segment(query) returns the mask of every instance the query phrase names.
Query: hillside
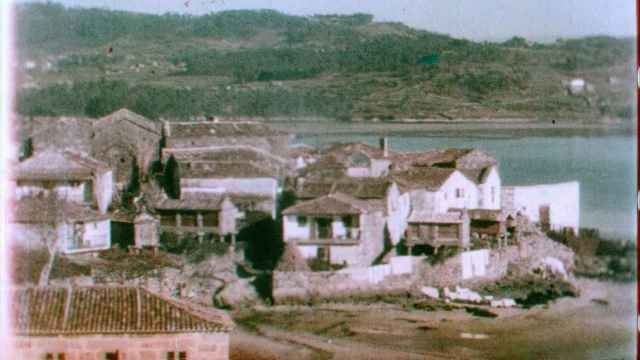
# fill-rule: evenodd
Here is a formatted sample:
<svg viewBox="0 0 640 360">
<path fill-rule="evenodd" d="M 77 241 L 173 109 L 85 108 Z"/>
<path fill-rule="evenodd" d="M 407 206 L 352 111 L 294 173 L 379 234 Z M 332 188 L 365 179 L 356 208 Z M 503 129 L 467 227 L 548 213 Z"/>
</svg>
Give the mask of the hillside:
<svg viewBox="0 0 640 360">
<path fill-rule="evenodd" d="M 371 15 L 298 17 L 267 10 L 218 12 L 202 16 L 140 14 L 100 9 L 69 8 L 50 3 L 21 5 L 17 10 L 19 112 L 25 115 L 80 115 L 99 116 L 124 106 L 150 117 L 182 117 L 199 114 L 263 116 L 321 116 L 346 120 L 493 118 L 573 119 L 630 118 L 633 39 L 620 39 L 603 36 L 559 41 L 552 44 L 536 44 L 517 37 L 502 43 L 474 42 L 410 28 L 402 24 L 373 22 Z M 584 78 L 588 86 L 581 94 L 570 94 L 564 83 L 573 78 Z"/>
</svg>

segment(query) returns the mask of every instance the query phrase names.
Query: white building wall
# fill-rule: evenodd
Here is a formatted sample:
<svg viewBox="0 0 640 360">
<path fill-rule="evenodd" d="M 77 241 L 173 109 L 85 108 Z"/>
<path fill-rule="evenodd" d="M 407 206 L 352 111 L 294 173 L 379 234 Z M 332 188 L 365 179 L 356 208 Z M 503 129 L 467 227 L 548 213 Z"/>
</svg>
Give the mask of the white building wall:
<svg viewBox="0 0 640 360">
<path fill-rule="evenodd" d="M 71 253 L 83 251 L 88 251 L 106 249 L 111 248 L 111 223 L 109 219 L 100 221 L 82 223 L 83 234 L 82 237 L 82 245 L 79 249 L 74 247 L 73 236 L 73 231 L 75 231 L 75 226 L 71 224 L 66 225 L 72 234 L 70 236 L 66 236 L 63 249 L 65 253 Z"/>
<path fill-rule="evenodd" d="M 99 209 L 100 213 L 105 214 L 110 206 L 113 196 L 114 189 L 113 172 L 110 170 L 96 174 L 96 178 L 94 186 L 94 196 Z"/>
<path fill-rule="evenodd" d="M 580 207 L 580 187 L 579 182 L 565 182 L 567 183 L 550 184 L 527 186 L 516 186 L 505 189 L 512 197 L 514 210 L 519 211 L 528 216 L 531 221 L 536 222 L 540 221 L 540 207 L 548 205 L 550 208 L 550 224 L 552 229 L 560 230 L 565 227 L 573 228 L 577 233 L 580 225 L 579 219 Z M 510 202 L 512 199 L 504 199 Z"/>
<path fill-rule="evenodd" d="M 82 182 L 74 184 L 60 184 L 55 186 L 54 189 L 58 197 L 71 202 L 84 203 L 84 196 L 86 184 L 88 183 Z M 15 190 L 17 201 L 24 197 L 33 196 L 39 194 L 48 195 L 50 190 L 35 182 L 16 186 Z"/>
<path fill-rule="evenodd" d="M 354 263 L 358 263 L 357 259 L 360 257 L 361 253 L 360 246 L 330 246 L 330 260 L 332 264 L 341 264 L 346 263 L 350 265 Z"/>
<path fill-rule="evenodd" d="M 371 173 L 370 168 L 366 167 L 348 167 L 346 171 L 347 176 L 352 177 L 370 177 Z"/>
<path fill-rule="evenodd" d="M 287 215 L 283 217 L 283 236 L 285 242 L 296 239 L 309 239 L 311 234 L 310 235 L 310 231 L 309 220 L 304 226 L 298 223 L 296 215 Z"/>
<path fill-rule="evenodd" d="M 277 191 L 277 180 L 272 178 L 233 178 L 197 179 L 183 178 L 180 180 L 181 188 L 196 188 L 217 189 L 221 193 L 229 193 L 253 195 L 263 196 L 267 196 L 275 199 Z"/>
<path fill-rule="evenodd" d="M 387 202 L 387 224 L 391 241 L 395 245 L 399 242 L 406 229 L 407 223 L 407 219 L 411 210 L 411 201 L 409 192 L 401 195 L 395 183 L 388 189 Z"/>
<path fill-rule="evenodd" d="M 461 208 L 474 209 L 478 208 L 479 196 L 479 190 L 477 186 L 460 172 L 456 170 L 445 182 L 438 191 L 437 201 L 439 202 L 436 206 L 437 212 L 441 213 L 446 212 L 451 208 Z M 456 195 L 456 189 L 461 189 L 463 192 L 463 196 L 459 198 Z"/>
<path fill-rule="evenodd" d="M 492 167 L 488 176 L 483 184 L 479 185 L 479 193 L 480 197 L 478 205 L 479 208 L 484 209 L 498 210 L 501 209 L 501 189 L 502 189 L 500 176 L 496 167 Z"/>
<path fill-rule="evenodd" d="M 315 258 L 317 255 L 317 248 L 319 248 L 315 245 L 298 245 L 298 248 L 301 254 L 304 258 Z"/>
</svg>

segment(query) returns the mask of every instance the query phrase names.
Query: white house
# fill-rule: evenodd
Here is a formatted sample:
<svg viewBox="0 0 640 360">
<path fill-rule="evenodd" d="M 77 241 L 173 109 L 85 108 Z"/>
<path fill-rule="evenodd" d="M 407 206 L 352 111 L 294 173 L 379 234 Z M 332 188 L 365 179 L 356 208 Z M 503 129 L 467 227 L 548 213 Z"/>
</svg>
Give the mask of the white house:
<svg viewBox="0 0 640 360">
<path fill-rule="evenodd" d="M 86 206 L 67 201 L 52 201 L 50 196 L 39 196 L 25 197 L 17 201 L 11 217 L 13 240 L 15 245 L 27 248 L 42 248 L 54 243 L 62 253 L 68 254 L 82 252 L 103 250 L 111 248 L 111 222 L 108 215 L 99 213 Z"/>
<path fill-rule="evenodd" d="M 60 152 L 52 150 L 44 150 L 17 164 L 13 169 L 12 177 L 15 182 L 15 194 L 17 200 L 39 194 L 46 195 L 53 190 L 59 199 L 88 206 L 96 206 L 102 215 L 106 213 L 112 200 L 114 186 L 112 172 L 106 164 L 85 155 L 68 151 Z"/>
<path fill-rule="evenodd" d="M 565 228 L 573 229 L 576 234 L 579 230 L 580 222 L 579 216 L 580 210 L 580 184 L 576 181 L 554 184 L 545 184 L 526 186 L 512 186 L 503 188 L 503 202 L 505 209 L 512 210 L 524 214 L 533 222 L 537 222 L 544 228 L 556 230 L 562 230 Z"/>
<path fill-rule="evenodd" d="M 377 257 L 381 255 L 384 249 L 384 230 L 385 226 L 384 211 L 384 205 L 379 202 L 362 200 L 342 193 L 332 193 L 312 200 L 304 201 L 288 208 L 283 211 L 283 237 L 285 242 L 296 244 L 302 255 L 306 258 L 317 258 L 332 264 L 352 266 L 370 266 Z"/>
</svg>

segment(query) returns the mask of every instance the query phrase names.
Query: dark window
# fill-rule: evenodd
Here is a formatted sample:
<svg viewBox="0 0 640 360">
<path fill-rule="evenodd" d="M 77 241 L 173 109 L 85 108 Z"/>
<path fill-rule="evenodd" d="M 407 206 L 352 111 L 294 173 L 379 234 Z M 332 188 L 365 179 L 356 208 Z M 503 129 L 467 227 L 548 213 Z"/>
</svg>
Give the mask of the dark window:
<svg viewBox="0 0 640 360">
<path fill-rule="evenodd" d="M 106 353 L 105 358 L 105 360 L 119 360 L 119 356 L 117 351 L 115 352 L 110 352 Z"/>
<path fill-rule="evenodd" d="M 219 223 L 218 212 L 214 211 L 210 212 L 207 212 L 203 213 L 203 226 L 208 227 L 215 227 L 219 226 Z"/>
<path fill-rule="evenodd" d="M 297 221 L 299 225 L 303 225 L 303 226 L 307 224 L 307 217 L 305 216 L 298 216 L 297 219 Z"/>
<path fill-rule="evenodd" d="M 194 213 L 185 213 L 181 215 L 182 219 L 182 226 L 189 227 L 196 227 L 197 225 L 197 215 Z"/>
<path fill-rule="evenodd" d="M 176 358 L 176 352 L 168 352 L 167 355 L 167 360 L 187 360 L 187 353 L 185 352 L 178 352 L 177 355 L 178 355 Z"/>
<path fill-rule="evenodd" d="M 65 354 L 63 353 L 59 353 L 57 357 L 57 360 L 65 360 L 66 358 Z"/>
<path fill-rule="evenodd" d="M 45 360 L 54 360 L 53 354 L 49 353 L 48 352 L 45 356 Z"/>
<path fill-rule="evenodd" d="M 166 226 L 176 226 L 176 215 L 173 213 L 163 213 L 160 218 L 161 222 L 161 225 Z"/>
</svg>

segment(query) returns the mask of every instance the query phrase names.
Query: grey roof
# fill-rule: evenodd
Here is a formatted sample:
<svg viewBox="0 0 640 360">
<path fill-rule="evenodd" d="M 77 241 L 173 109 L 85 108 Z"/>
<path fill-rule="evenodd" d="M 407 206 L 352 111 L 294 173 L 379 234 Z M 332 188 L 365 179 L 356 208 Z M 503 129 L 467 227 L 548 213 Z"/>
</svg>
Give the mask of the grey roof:
<svg viewBox="0 0 640 360">
<path fill-rule="evenodd" d="M 230 162 L 226 163 L 209 161 L 195 161 L 186 163 L 180 163 L 180 177 L 183 178 L 278 178 L 278 173 L 273 169 L 269 169 L 247 162 Z"/>
<path fill-rule="evenodd" d="M 279 136 L 288 136 L 288 133 L 273 128 L 263 123 L 254 121 L 229 121 L 225 122 L 205 121 L 197 122 L 166 122 L 167 136 L 178 138 L 201 137 L 256 137 Z"/>
<path fill-rule="evenodd" d="M 122 108 L 97 120 L 94 124 L 95 126 L 99 126 L 103 123 L 107 123 L 111 121 L 115 122 L 124 121 L 128 122 L 136 126 L 144 129 L 155 134 L 160 135 L 161 133 L 161 128 L 159 124 L 141 115 L 131 111 L 125 108 Z"/>
<path fill-rule="evenodd" d="M 61 152 L 52 150 L 45 150 L 35 154 L 31 157 L 17 164 L 14 169 L 12 175 L 15 180 L 56 180 L 60 181 L 83 180 L 91 178 L 94 173 L 98 171 L 105 171 L 109 169 L 108 165 L 105 163 L 85 155 L 68 151 Z"/>
<path fill-rule="evenodd" d="M 109 214 L 101 214 L 88 206 L 72 202 L 60 200 L 53 202 L 51 198 L 39 196 L 23 197 L 16 201 L 11 215 L 11 221 L 17 223 L 31 223 L 35 224 L 42 223 L 54 223 L 81 221 L 97 221 L 109 219 Z"/>
<path fill-rule="evenodd" d="M 336 179 L 310 180 L 304 181 L 295 191 L 298 198 L 304 199 L 315 198 L 332 193 L 338 192 L 348 194 L 356 198 L 363 199 L 381 199 L 386 198 L 388 189 L 392 185 L 392 181 L 385 178 L 360 178 L 344 177 Z"/>
<path fill-rule="evenodd" d="M 398 186 L 404 191 L 416 189 L 425 189 L 431 191 L 437 191 L 456 170 L 452 168 L 434 168 L 429 167 L 425 168 L 416 168 L 392 174 L 390 177 L 397 182 Z"/>
<path fill-rule="evenodd" d="M 378 202 L 373 202 L 357 199 L 349 195 L 341 193 L 333 193 L 315 199 L 301 202 L 288 208 L 283 211 L 284 216 L 293 214 L 298 215 L 351 215 L 367 213 L 383 210 Z"/>
</svg>

